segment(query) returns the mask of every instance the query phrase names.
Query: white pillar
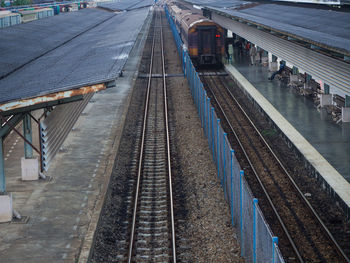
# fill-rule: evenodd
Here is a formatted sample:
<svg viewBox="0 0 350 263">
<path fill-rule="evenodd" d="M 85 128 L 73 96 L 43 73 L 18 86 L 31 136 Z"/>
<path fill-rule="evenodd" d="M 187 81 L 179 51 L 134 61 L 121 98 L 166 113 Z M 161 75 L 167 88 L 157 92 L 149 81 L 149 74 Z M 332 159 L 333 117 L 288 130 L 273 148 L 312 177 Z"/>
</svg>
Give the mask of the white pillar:
<svg viewBox="0 0 350 263">
<path fill-rule="evenodd" d="M 12 196 L 10 195 L 0 195 L 0 223 L 9 222 L 12 220 L 12 210 L 13 212 L 12 203 Z"/>
<path fill-rule="evenodd" d="M 270 52 L 268 52 L 269 69 L 269 71 L 274 72 L 278 70 L 278 62 L 273 62 L 272 59 L 273 61 L 272 57 L 272 53 Z"/>
<path fill-rule="evenodd" d="M 272 53 L 270 52 L 268 52 L 268 61 L 269 63 L 272 62 Z"/>
<path fill-rule="evenodd" d="M 332 94 L 321 94 L 320 97 L 320 103 L 321 107 L 327 106 L 328 105 L 332 105 Z"/>
<path fill-rule="evenodd" d="M 350 122 L 350 108 L 348 107 L 342 107 L 342 122 Z"/>
<path fill-rule="evenodd" d="M 37 180 L 39 179 L 39 165 L 38 158 L 27 159 L 23 157 L 22 156 L 21 160 L 22 180 L 26 181 Z"/>
</svg>

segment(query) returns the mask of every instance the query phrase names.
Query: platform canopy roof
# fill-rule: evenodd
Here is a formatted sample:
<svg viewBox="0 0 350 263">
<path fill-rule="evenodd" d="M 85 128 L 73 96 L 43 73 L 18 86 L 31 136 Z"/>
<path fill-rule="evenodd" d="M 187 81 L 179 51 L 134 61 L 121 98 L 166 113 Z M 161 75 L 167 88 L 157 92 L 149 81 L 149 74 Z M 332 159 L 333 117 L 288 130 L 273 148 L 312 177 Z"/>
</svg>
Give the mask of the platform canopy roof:
<svg viewBox="0 0 350 263">
<path fill-rule="evenodd" d="M 27 63 L 72 39 L 73 38 L 94 27 L 98 24 L 115 15 L 115 14 L 96 9 L 83 9 L 77 12 L 68 12 L 45 19 L 41 19 L 6 28 L 0 29 L 0 79 Z"/>
<path fill-rule="evenodd" d="M 250 2 L 235 0 L 230 1 L 226 0 L 190 0 L 191 3 L 207 7 L 215 12 L 243 20 L 262 27 L 268 29 L 302 40 L 323 48 L 335 51 L 348 56 L 350 55 L 350 12 L 336 11 L 313 5 L 307 7 L 296 4 L 282 4 L 262 2 Z"/>
<path fill-rule="evenodd" d="M 6 63 L 13 62 L 12 71 L 0 80 L 0 112 L 16 107 L 26 100 L 33 100 L 41 96 L 51 96 L 56 93 L 63 92 L 103 83 L 113 80 L 118 76 L 125 63 L 148 14 L 148 8 L 144 8 L 116 15 L 102 10 L 86 12 L 86 17 L 77 16 L 77 20 L 71 19 L 63 27 L 59 24 L 51 23 L 50 18 L 39 20 L 39 24 L 16 26 L 12 28 L 13 35 L 18 36 L 11 41 L 6 41 L 7 45 L 3 45 L 3 37 L 9 35 L 0 30 L 0 42 L 3 48 L 0 58 L 0 68 L 4 70 Z M 7 58 L 6 51 L 15 55 L 16 59 L 5 61 L 3 57 Z M 47 22 L 53 27 L 49 32 L 45 31 Z M 19 53 L 25 54 L 22 60 L 16 53 L 17 48 Z M 58 40 L 56 42 L 49 40 L 49 35 Z M 21 34 L 27 36 L 23 44 Z M 15 42 L 16 49 L 12 47 L 11 42 Z M 41 42 L 41 34 L 46 41 Z M 88 22 L 91 18 L 95 22 Z M 21 50 L 22 45 L 26 51 Z"/>
<path fill-rule="evenodd" d="M 98 2 L 98 6 L 102 8 L 108 9 L 114 11 L 127 11 L 136 9 L 153 5 L 155 1 L 151 0 L 120 0 L 122 1 L 114 2 Z"/>
</svg>

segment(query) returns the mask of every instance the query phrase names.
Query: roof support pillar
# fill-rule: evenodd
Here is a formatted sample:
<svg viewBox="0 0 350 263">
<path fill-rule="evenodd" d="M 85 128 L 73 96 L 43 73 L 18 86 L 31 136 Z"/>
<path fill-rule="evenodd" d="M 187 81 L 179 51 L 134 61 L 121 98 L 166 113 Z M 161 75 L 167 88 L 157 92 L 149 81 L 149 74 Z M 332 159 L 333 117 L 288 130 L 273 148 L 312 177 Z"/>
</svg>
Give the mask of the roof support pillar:
<svg viewBox="0 0 350 263">
<path fill-rule="evenodd" d="M 3 137 L 0 137 L 0 195 L 5 193 L 6 191 L 5 171 L 4 164 L 3 144 Z"/>
<path fill-rule="evenodd" d="M 312 78 L 312 76 L 311 75 L 306 73 L 305 76 L 306 74 L 306 83 L 310 83 L 310 82 Z"/>
<path fill-rule="evenodd" d="M 350 122 L 350 96 L 346 95 L 345 96 L 345 104 L 343 108 L 342 106 L 342 122 Z"/>
<path fill-rule="evenodd" d="M 297 67 L 293 66 L 292 71 L 293 76 L 294 75 L 298 75 L 299 73 L 299 71 Z"/>
<path fill-rule="evenodd" d="M 24 117 L 23 122 L 23 132 L 25 140 L 24 141 L 24 147 L 25 157 L 26 159 L 30 159 L 33 158 L 33 150 L 30 144 L 28 143 L 32 143 L 32 131 L 31 118 L 27 113 Z"/>
<path fill-rule="evenodd" d="M 350 107 L 350 96 L 346 95 L 345 96 L 345 107 Z"/>
<path fill-rule="evenodd" d="M 324 83 L 324 94 L 330 94 L 330 86 L 328 84 Z"/>
</svg>

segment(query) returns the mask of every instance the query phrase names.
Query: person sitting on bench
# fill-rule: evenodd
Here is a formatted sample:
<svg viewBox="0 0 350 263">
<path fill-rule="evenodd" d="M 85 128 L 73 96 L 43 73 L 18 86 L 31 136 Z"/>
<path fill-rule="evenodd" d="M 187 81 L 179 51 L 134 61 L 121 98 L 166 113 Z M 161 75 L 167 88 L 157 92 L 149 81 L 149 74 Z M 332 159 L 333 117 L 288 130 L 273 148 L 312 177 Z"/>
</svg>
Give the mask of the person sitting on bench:
<svg viewBox="0 0 350 263">
<path fill-rule="evenodd" d="M 271 75 L 272 76 L 267 79 L 272 80 L 273 80 L 275 76 L 275 75 L 280 74 L 283 72 L 286 66 L 286 62 L 282 60 L 281 62 L 280 60 L 280 67 L 278 71 L 275 72 Z"/>
</svg>

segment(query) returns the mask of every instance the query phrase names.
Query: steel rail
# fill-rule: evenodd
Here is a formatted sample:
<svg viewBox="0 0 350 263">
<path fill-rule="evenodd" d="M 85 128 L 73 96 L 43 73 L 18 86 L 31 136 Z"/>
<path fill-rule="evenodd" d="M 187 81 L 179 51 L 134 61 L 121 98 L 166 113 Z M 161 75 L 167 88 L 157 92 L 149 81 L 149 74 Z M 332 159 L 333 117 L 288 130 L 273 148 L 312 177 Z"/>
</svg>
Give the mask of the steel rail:
<svg viewBox="0 0 350 263">
<path fill-rule="evenodd" d="M 266 146 L 273 157 L 277 162 L 279 166 L 287 176 L 296 191 L 306 205 L 306 206 L 311 212 L 314 217 L 320 225 L 322 229 L 330 241 L 332 242 L 336 249 L 338 254 L 347 262 L 350 262 L 349 259 L 339 245 L 335 239 L 321 219 L 314 209 L 310 203 L 306 198 L 294 180 L 288 172 L 273 150 L 267 142 L 243 108 L 227 86 L 226 83 L 219 79 L 221 83 L 225 88 L 231 97 L 235 102 L 242 113 L 252 126 L 265 146 Z M 221 106 L 215 96 L 210 87 L 209 88 L 215 99 L 215 100 L 223 113 L 231 129 L 233 130 L 231 124 L 228 120 Z M 265 193 L 266 190 L 261 181 L 257 176 L 255 169 L 253 169 L 254 173 L 262 188 Z M 251 163 L 248 157 L 239 140 L 238 140 L 241 147 L 249 163 Z M 266 195 L 269 201 L 271 199 Z M 235 136 L 237 139 L 236 133 Z M 275 211 L 275 208 L 272 209 Z M 300 261 L 299 255 L 298 258 Z M 294 245 L 293 248 L 294 251 Z"/>
<path fill-rule="evenodd" d="M 133 211 L 133 218 L 130 237 L 130 242 L 128 254 L 128 263 L 132 262 L 133 245 L 134 241 L 138 203 L 138 202 L 143 161 L 143 155 L 145 144 L 148 110 L 150 98 L 151 83 L 153 66 L 154 56 L 155 42 L 156 30 L 157 26 L 154 26 L 153 38 L 151 54 L 151 58 L 148 81 L 147 88 L 147 92 L 144 112 L 141 145 L 139 159 L 138 171 L 136 188 L 134 208 Z M 172 262 L 176 263 L 176 251 L 174 210 L 173 206 L 172 183 L 170 149 L 170 139 L 168 121 L 168 108 L 167 103 L 166 80 L 165 64 L 164 49 L 163 37 L 162 22 L 162 15 L 160 14 L 160 25 L 161 33 L 160 35 L 161 43 L 162 75 L 163 84 L 164 100 L 164 111 L 165 121 L 166 139 L 168 174 L 169 189 L 170 207 L 170 219 L 171 223 L 172 245 Z"/>
<path fill-rule="evenodd" d="M 259 177 L 257 172 L 244 147 L 239 138 L 228 118 L 224 111 L 215 94 L 211 88 L 208 84 L 207 87 L 210 91 L 216 103 L 220 109 L 233 134 L 245 156 L 251 168 L 263 191 L 266 196 L 268 201 L 278 220 L 288 240 L 292 247 L 294 252 L 298 258 L 299 262 L 304 262 L 287 228 L 281 217 L 278 212 L 271 198 L 261 180 Z M 211 75 L 210 78 L 212 78 Z"/>
<path fill-rule="evenodd" d="M 151 50 L 151 58 L 149 72 L 149 76 L 148 80 L 146 97 L 145 104 L 142 133 L 141 146 L 139 158 L 138 172 L 137 177 L 137 182 L 136 189 L 134 206 L 133 213 L 133 218 L 130 237 L 130 242 L 128 254 L 128 263 L 131 263 L 133 248 L 134 238 L 135 232 L 136 218 L 138 203 L 138 199 L 140 184 L 142 169 L 143 158 L 144 146 L 146 131 L 147 119 L 149 102 L 149 98 L 151 85 L 152 73 L 154 53 L 155 39 L 156 27 L 154 27 L 152 47 Z"/>
<path fill-rule="evenodd" d="M 171 163 L 170 150 L 170 140 L 169 136 L 168 117 L 167 96 L 166 75 L 165 67 L 164 48 L 163 38 L 162 17 L 162 12 L 160 17 L 161 35 L 161 43 L 162 65 L 163 84 L 164 96 L 164 100 L 165 122 L 166 129 L 167 145 L 167 153 L 168 169 L 169 187 L 170 205 L 172 236 L 172 250 L 173 262 L 175 263 L 176 261 L 176 247 L 175 232 L 174 213 L 173 204 L 172 183 Z"/>
<path fill-rule="evenodd" d="M 230 96 L 235 102 L 241 111 L 245 116 L 267 148 L 277 162 L 280 167 L 284 172 L 285 173 L 295 189 L 297 191 L 301 198 L 305 203 L 307 207 L 311 212 L 314 217 L 321 226 L 323 230 L 327 235 L 329 239 L 335 246 L 339 255 L 343 257 L 347 262 L 350 262 L 349 258 L 348 258 L 335 239 L 331 233 L 310 203 L 306 198 L 300 189 L 295 181 L 284 166 L 275 153 L 253 122 L 245 111 L 241 105 L 224 82 L 221 81 L 223 85 L 230 95 Z"/>
</svg>

